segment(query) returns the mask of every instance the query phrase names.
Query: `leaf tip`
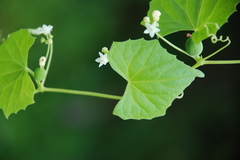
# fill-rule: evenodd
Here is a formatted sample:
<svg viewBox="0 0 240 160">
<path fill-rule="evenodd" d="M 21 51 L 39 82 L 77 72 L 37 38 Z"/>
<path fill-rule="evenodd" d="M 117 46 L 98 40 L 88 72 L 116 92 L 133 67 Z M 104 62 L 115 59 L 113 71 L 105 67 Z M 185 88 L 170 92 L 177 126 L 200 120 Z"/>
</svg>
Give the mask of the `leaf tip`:
<svg viewBox="0 0 240 160">
<path fill-rule="evenodd" d="M 5 114 L 4 114 L 5 117 L 8 121 L 9 115 Z"/>
<path fill-rule="evenodd" d="M 205 76 L 205 75 L 202 71 L 198 70 L 199 71 L 197 77 L 202 78 L 206 77 Z"/>
<path fill-rule="evenodd" d="M 11 114 L 15 113 L 16 114 L 18 113 L 16 112 L 7 112 L 6 110 L 6 113 L 3 109 L 3 113 L 6 119 L 8 120 Z"/>
<path fill-rule="evenodd" d="M 9 119 L 10 115 L 15 114 L 16 114 L 20 111 L 23 110 L 23 111 L 28 107 L 26 106 L 25 108 L 19 109 L 15 111 L 6 111 L 6 112 L 3 110 L 4 115 L 6 119 Z M 36 101 L 34 101 L 30 104 L 29 105 L 36 103 L 34 102 Z"/>
<path fill-rule="evenodd" d="M 4 109 L 3 111 L 4 115 L 7 120 L 9 119 L 10 115 L 14 113 L 17 114 L 18 110 L 17 112 L 4 112 Z"/>
</svg>

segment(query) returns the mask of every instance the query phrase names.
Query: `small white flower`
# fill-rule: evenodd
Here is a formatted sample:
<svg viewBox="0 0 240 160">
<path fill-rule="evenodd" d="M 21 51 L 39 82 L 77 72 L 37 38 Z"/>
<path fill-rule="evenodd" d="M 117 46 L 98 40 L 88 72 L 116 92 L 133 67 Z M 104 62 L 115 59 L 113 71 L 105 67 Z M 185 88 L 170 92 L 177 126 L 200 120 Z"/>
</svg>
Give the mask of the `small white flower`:
<svg viewBox="0 0 240 160">
<path fill-rule="evenodd" d="M 42 27 L 38 27 L 37 29 L 29 29 L 29 32 L 34 35 L 41 35 L 39 34 L 49 35 L 51 32 L 53 28 L 53 26 L 49 25 L 48 26 L 44 24 L 43 25 Z"/>
<path fill-rule="evenodd" d="M 147 28 L 144 32 L 144 34 L 149 34 L 152 39 L 155 34 L 156 33 L 160 31 L 159 27 L 158 29 L 157 27 L 158 23 L 157 22 L 153 22 L 153 24 L 145 23 L 146 28 Z"/>
<path fill-rule="evenodd" d="M 102 65 L 106 65 L 108 62 L 107 54 L 102 54 L 100 51 L 99 54 L 100 57 L 95 60 L 96 62 L 100 63 L 99 66 L 100 68 Z"/>
</svg>

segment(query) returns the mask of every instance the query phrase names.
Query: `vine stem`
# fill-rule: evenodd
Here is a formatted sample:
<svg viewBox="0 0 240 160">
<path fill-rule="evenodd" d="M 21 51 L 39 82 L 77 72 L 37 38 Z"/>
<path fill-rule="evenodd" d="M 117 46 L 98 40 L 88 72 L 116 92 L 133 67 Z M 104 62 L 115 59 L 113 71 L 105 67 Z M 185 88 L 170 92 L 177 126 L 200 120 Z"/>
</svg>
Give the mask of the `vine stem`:
<svg viewBox="0 0 240 160">
<path fill-rule="evenodd" d="M 211 39 L 212 43 L 216 43 L 217 41 L 224 42 L 228 42 L 228 43 L 216 51 L 204 58 L 201 57 L 200 59 L 194 59 L 196 60 L 196 64 L 192 66 L 192 68 L 196 68 L 200 66 L 202 66 L 208 64 L 239 64 L 240 62 L 240 60 L 206 60 L 208 59 L 215 55 L 224 49 L 228 46 L 230 45 L 231 41 L 229 38 L 230 37 L 225 37 L 227 38 L 223 40 L 221 35 L 220 38 L 217 38 L 216 35 L 212 35 Z"/>
<path fill-rule="evenodd" d="M 29 68 L 27 66 L 26 70 L 30 75 L 34 76 L 34 71 L 33 71 Z"/>
<path fill-rule="evenodd" d="M 119 100 L 123 97 L 120 96 L 112 95 L 100 93 L 94 92 L 85 91 L 73 90 L 67 89 L 53 88 L 43 87 L 41 90 L 41 92 L 49 92 L 64 93 L 68 94 L 83 95 L 97 97 L 110 99 Z"/>
<path fill-rule="evenodd" d="M 49 35 L 47 36 L 48 46 L 46 56 L 48 63 L 47 61 L 46 71 L 46 75 L 41 84 L 43 87 L 46 80 L 50 66 L 51 64 L 53 52 L 53 41 L 51 37 L 51 35 Z M 48 42 L 51 41 L 50 43 Z M 48 58 L 49 56 L 49 60 Z"/>
<path fill-rule="evenodd" d="M 156 33 L 157 37 L 161 39 L 166 43 L 172 47 L 180 52 L 181 52 L 190 57 L 192 58 L 194 58 L 187 53 L 187 52 L 173 44 L 166 39 L 158 33 Z"/>
<path fill-rule="evenodd" d="M 82 95 L 98 97 L 112 99 L 119 100 L 123 97 L 119 96 L 106 94 L 94 92 L 85 91 L 73 90 L 68 89 L 52 88 L 44 87 L 44 84 L 49 70 L 52 59 L 53 51 L 53 44 L 52 35 L 47 35 L 47 40 L 48 46 L 46 54 L 47 62 L 46 71 L 46 75 L 42 82 L 36 81 L 38 88 L 35 92 L 35 94 L 41 92 L 47 92 L 64 93 L 69 94 Z M 28 72 L 32 75 L 34 75 L 34 72 L 29 69 L 28 68 Z"/>
<path fill-rule="evenodd" d="M 240 60 L 214 60 L 216 61 L 212 60 L 211 61 L 209 60 L 203 62 L 204 66 L 206 64 L 240 64 Z"/>
<path fill-rule="evenodd" d="M 213 53 L 208 56 L 202 59 L 206 60 L 215 55 L 227 47 L 231 44 L 231 41 L 228 36 L 225 40 L 222 40 L 222 38 L 218 39 L 216 37 L 213 37 L 217 39 L 216 41 L 226 42 L 227 40 L 228 43 Z"/>
<path fill-rule="evenodd" d="M 212 65 L 221 64 L 240 64 L 240 60 L 206 60 L 203 59 L 199 60 L 196 64 L 191 67 L 193 68 L 197 68 L 204 65 L 209 65 L 214 64 Z"/>
</svg>

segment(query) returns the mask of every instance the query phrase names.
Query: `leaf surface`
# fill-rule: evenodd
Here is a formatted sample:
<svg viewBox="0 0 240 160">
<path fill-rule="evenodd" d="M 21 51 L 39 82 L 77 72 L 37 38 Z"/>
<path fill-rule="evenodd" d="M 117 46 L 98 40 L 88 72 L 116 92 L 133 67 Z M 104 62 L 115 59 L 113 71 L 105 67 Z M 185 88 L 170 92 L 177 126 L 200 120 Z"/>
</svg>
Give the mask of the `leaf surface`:
<svg viewBox="0 0 240 160">
<path fill-rule="evenodd" d="M 0 45 L 0 105 L 7 119 L 11 113 L 17 113 L 20 109 L 24 109 L 30 104 L 34 103 L 33 97 L 34 97 L 35 88 L 33 83 L 27 71 L 27 65 L 28 53 L 29 49 L 33 44 L 35 39 L 29 34 L 28 30 L 19 30 L 19 31 L 12 33 L 8 39 L 4 43 Z"/>
<path fill-rule="evenodd" d="M 150 3 L 150 8 L 148 12 L 148 16 L 151 17 L 152 10 L 158 10 L 162 13 L 159 22 L 161 31 L 159 33 L 163 36 L 179 31 L 187 30 L 195 32 L 192 35 L 193 40 L 198 43 L 208 37 L 207 32 L 207 27 L 209 30 L 209 34 L 216 34 L 217 30 L 216 23 L 220 27 L 225 23 L 226 23 L 228 18 L 232 13 L 236 11 L 236 6 L 240 1 L 240 0 L 152 0 Z"/>
<path fill-rule="evenodd" d="M 166 110 L 177 96 L 182 93 L 185 88 L 193 81 L 195 77 L 204 77 L 204 74 L 199 70 L 192 68 L 180 61 L 174 56 L 170 54 L 163 48 L 161 46 L 157 40 L 147 41 L 143 39 L 137 40 L 130 40 L 123 42 L 114 42 L 112 45 L 108 55 L 109 62 L 112 68 L 124 78 L 128 83 L 125 92 L 123 96 L 114 109 L 113 114 L 125 119 L 151 119 L 155 117 L 162 116 L 165 114 Z"/>
</svg>

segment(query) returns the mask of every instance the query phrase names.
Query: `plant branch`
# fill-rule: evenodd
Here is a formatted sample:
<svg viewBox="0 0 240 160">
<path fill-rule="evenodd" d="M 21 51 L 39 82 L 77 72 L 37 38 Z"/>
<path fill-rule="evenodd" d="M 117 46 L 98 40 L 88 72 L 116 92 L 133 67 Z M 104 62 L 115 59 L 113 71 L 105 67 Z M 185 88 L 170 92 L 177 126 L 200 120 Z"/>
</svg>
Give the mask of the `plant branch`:
<svg viewBox="0 0 240 160">
<path fill-rule="evenodd" d="M 211 64 L 210 65 L 212 64 L 214 65 L 221 64 L 240 64 L 240 60 L 207 60 L 202 59 L 198 60 L 196 64 L 191 67 L 194 68 L 198 68 L 200 66 L 207 65 Z"/>
<path fill-rule="evenodd" d="M 158 33 L 156 33 L 157 37 L 161 39 L 166 43 L 172 47 L 180 52 L 181 52 L 190 57 L 192 58 L 194 58 L 187 53 L 187 52 L 173 44 L 166 39 Z"/>
<path fill-rule="evenodd" d="M 71 94 L 80 95 L 91 96 L 110 99 L 120 100 L 123 97 L 119 96 L 106 94 L 94 92 L 85 91 L 71 90 L 67 89 L 53 88 L 43 87 L 41 90 L 41 92 L 51 92 L 62 93 Z"/>
<path fill-rule="evenodd" d="M 43 87 L 45 82 L 45 81 L 47 77 L 47 76 L 50 66 L 52 60 L 53 50 L 53 40 L 52 39 L 48 37 L 48 39 L 47 40 L 52 42 L 48 44 L 48 47 L 46 57 L 48 58 L 49 55 L 49 59 L 47 60 L 48 62 L 46 68 L 46 75 L 41 84 Z"/>
<path fill-rule="evenodd" d="M 211 60 L 207 60 L 203 62 L 203 65 L 208 64 L 240 64 L 240 60 L 213 60 L 209 61 Z"/>
<path fill-rule="evenodd" d="M 227 40 L 228 43 L 213 53 L 208 56 L 202 59 L 206 60 L 213 56 L 219 52 L 224 49 L 228 46 L 230 45 L 231 41 L 228 36 L 225 40 L 224 39 L 223 41 L 221 36 L 218 40 L 217 38 L 217 41 L 226 42 Z M 215 36 L 215 38 L 216 38 L 216 37 Z"/>
</svg>

